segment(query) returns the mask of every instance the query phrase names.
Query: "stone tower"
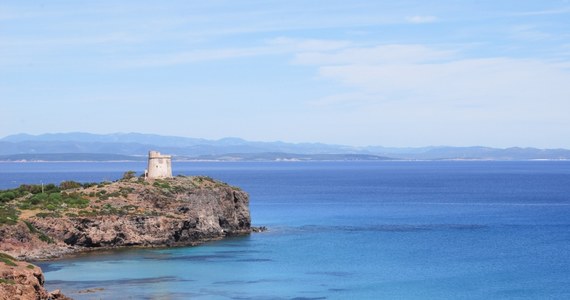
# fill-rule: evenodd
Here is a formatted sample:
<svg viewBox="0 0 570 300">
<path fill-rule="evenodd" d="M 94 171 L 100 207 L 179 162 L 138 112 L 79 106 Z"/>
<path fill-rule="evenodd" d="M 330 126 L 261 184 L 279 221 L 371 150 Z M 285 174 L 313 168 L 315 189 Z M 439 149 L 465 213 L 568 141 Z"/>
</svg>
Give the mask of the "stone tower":
<svg viewBox="0 0 570 300">
<path fill-rule="evenodd" d="M 149 151 L 148 164 L 147 174 L 147 178 L 151 179 L 158 178 L 172 178 L 171 155 L 162 155 L 157 151 Z"/>
</svg>

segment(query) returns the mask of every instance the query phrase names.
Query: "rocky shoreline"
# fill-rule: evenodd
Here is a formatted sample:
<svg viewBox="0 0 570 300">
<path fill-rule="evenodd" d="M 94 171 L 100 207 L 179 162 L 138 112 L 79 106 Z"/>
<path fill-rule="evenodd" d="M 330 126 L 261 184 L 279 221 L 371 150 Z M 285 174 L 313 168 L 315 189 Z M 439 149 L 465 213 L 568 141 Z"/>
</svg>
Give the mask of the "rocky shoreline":
<svg viewBox="0 0 570 300">
<path fill-rule="evenodd" d="M 62 294 L 59 290 L 48 292 L 44 287 L 44 277 L 41 269 L 34 265 L 26 262 L 18 261 L 14 258 L 8 255 L 0 253 L 0 300 L 25 299 L 33 299 L 64 300 L 71 299 Z"/>
<path fill-rule="evenodd" d="M 27 261 L 52 259 L 67 255 L 96 250 L 130 247 L 165 247 L 194 245 L 228 236 L 247 234 L 254 232 L 265 231 L 264 227 L 252 228 L 249 207 L 249 197 L 246 192 L 208 177 L 199 176 L 193 177 L 179 176 L 174 178 L 145 180 L 125 174 L 125 178 L 117 181 L 92 184 L 81 184 L 74 182 L 63 182 L 59 186 L 51 185 L 41 186 L 23 185 L 16 189 L 0 192 L 0 252 L 8 254 L 11 260 Z M 0 299 L 15 287 L 8 277 L 0 277 Z M 43 291 L 38 297 L 28 299 L 63 299 L 50 296 Z M 43 274 L 38 282 L 43 285 Z M 0 267 L 6 267 L 0 261 Z"/>
</svg>

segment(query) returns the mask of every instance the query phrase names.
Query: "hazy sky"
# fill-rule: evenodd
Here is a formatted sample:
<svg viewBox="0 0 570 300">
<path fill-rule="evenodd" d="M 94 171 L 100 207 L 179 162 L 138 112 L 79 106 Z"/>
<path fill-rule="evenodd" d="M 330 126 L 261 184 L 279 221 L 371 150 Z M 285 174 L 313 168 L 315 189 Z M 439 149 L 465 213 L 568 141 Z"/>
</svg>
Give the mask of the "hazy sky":
<svg viewBox="0 0 570 300">
<path fill-rule="evenodd" d="M 230 136 L 260 141 L 319 142 L 357 145 L 412 146 L 443 145 L 525 146 L 570 148 L 570 2 L 537 0 L 441 1 L 358 1 L 354 0 L 212 1 L 12 1 L 0 0 L 0 137 L 12 134 L 81 131 L 96 133 L 139 132 L 215 139 Z"/>
</svg>

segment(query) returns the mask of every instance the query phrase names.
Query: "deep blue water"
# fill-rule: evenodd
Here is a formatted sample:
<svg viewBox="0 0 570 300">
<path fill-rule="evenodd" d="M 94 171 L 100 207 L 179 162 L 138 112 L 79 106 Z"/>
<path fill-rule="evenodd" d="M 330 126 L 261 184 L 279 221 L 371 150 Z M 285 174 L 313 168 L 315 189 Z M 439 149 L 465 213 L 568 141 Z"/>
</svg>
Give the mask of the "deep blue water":
<svg viewBox="0 0 570 300">
<path fill-rule="evenodd" d="M 250 193 L 253 224 L 268 226 L 271 231 L 187 248 L 121 250 L 39 264 L 44 268 L 48 289 L 60 288 L 75 299 L 394 299 L 570 299 L 570 162 L 532 162 L 339 162 L 305 163 L 174 163 L 174 173 L 189 175 L 208 175 L 242 188 Z M 22 183 L 59 182 L 63 180 L 94 181 L 119 179 L 125 170 L 144 170 L 144 163 L 1 163 L 0 168 L 0 188 L 14 187 Z M 75 292 L 90 288 L 105 288 L 95 294 L 79 294 Z"/>
</svg>

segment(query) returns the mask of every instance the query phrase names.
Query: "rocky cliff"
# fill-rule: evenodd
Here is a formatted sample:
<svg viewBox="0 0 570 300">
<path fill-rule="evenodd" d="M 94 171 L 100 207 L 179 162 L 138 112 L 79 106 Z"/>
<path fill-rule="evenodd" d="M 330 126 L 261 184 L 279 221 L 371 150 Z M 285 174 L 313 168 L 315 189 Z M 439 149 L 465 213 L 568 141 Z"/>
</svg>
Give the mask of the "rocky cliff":
<svg viewBox="0 0 570 300">
<path fill-rule="evenodd" d="M 45 290 L 44 286 L 44 277 L 41 269 L 34 265 L 24 262 L 20 262 L 9 256 L 0 253 L 0 300 L 25 299 L 36 299 L 40 300 L 47 299 L 53 300 L 60 299 L 62 300 L 69 299 L 57 290 L 50 293 Z"/>
<path fill-rule="evenodd" d="M 53 258 L 68 253 L 100 248 L 138 246 L 149 247 L 194 245 L 205 241 L 222 238 L 229 235 L 247 234 L 251 232 L 248 195 L 239 189 L 206 177 L 187 177 L 181 176 L 169 179 L 145 181 L 139 178 L 128 176 L 120 181 L 95 184 L 81 184 L 73 182 L 65 182 L 58 186 L 48 185 L 41 188 L 25 185 L 3 193 L 13 193 L 5 197 L 1 207 L 4 211 L 4 224 L 0 226 L 0 250 L 22 260 Z M 6 212 L 13 212 L 13 216 L 6 216 Z"/>
<path fill-rule="evenodd" d="M 17 260 L 35 260 L 52 258 L 71 253 L 96 249 L 134 246 L 153 247 L 193 245 L 206 241 L 217 239 L 230 235 L 246 234 L 251 232 L 248 194 L 239 189 L 207 177 L 180 177 L 158 180 L 142 180 L 127 172 L 121 181 L 86 184 L 69 181 L 58 185 L 23 185 L 16 189 L 0 191 L 0 253 L 0 276 L 0 300 L 15 299 L 69 299 L 58 291 L 49 293 L 43 288 L 44 279 L 41 269 L 34 265 Z"/>
</svg>

